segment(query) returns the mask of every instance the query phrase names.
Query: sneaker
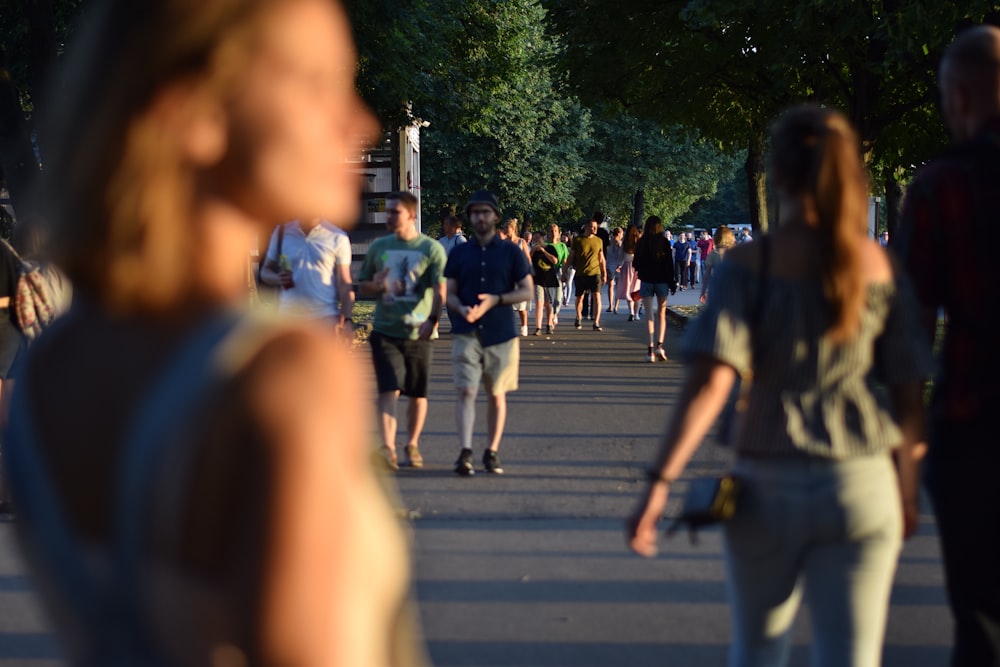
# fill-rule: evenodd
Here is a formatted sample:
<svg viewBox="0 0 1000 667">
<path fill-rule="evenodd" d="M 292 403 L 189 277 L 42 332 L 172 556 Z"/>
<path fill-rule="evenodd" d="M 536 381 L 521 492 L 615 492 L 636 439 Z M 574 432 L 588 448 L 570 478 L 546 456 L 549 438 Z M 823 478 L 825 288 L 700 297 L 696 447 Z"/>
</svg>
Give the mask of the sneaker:
<svg viewBox="0 0 1000 667">
<path fill-rule="evenodd" d="M 662 344 L 659 344 L 654 351 L 656 356 L 663 361 L 669 361 L 665 351 L 662 346 Z"/>
<path fill-rule="evenodd" d="M 406 460 L 403 464 L 416 469 L 423 468 L 424 462 L 418 446 L 416 445 L 408 445 L 405 449 Z"/>
<path fill-rule="evenodd" d="M 524 337 L 528 335 L 528 330 L 527 326 L 521 326 L 520 329 L 520 334 L 523 338 Z"/>
<path fill-rule="evenodd" d="M 558 319 L 559 319 L 557 314 L 553 314 L 553 327 L 557 325 L 558 323 Z"/>
<path fill-rule="evenodd" d="M 540 336 L 542 333 L 542 329 L 538 328 L 536 328 L 534 332 L 535 337 L 536 336 Z"/>
<path fill-rule="evenodd" d="M 582 329 L 582 324 L 581 319 L 576 319 L 574 325 L 577 330 Z"/>
<path fill-rule="evenodd" d="M 656 359 L 656 355 L 654 354 L 654 350 L 652 346 L 651 345 L 648 349 L 647 357 L 649 362 L 651 363 L 655 363 Z"/>
<path fill-rule="evenodd" d="M 485 450 L 482 458 L 484 468 L 487 473 L 496 474 L 501 474 L 504 472 L 497 453 L 491 450 Z"/>
<path fill-rule="evenodd" d="M 597 332 L 603 331 L 602 327 L 597 323 L 595 323 L 592 328 L 593 328 L 594 331 L 599 331 Z"/>
<path fill-rule="evenodd" d="M 546 326 L 545 330 L 545 334 L 547 335 L 551 335 L 553 332 L 553 327 L 551 326 Z"/>
<path fill-rule="evenodd" d="M 629 314 L 628 319 L 629 322 L 633 322 L 635 319 L 635 315 L 633 314 Z"/>
<path fill-rule="evenodd" d="M 471 476 L 475 474 L 473 462 L 473 454 L 471 449 L 464 449 L 463 447 L 455 464 L 454 471 L 461 476 Z"/>
</svg>

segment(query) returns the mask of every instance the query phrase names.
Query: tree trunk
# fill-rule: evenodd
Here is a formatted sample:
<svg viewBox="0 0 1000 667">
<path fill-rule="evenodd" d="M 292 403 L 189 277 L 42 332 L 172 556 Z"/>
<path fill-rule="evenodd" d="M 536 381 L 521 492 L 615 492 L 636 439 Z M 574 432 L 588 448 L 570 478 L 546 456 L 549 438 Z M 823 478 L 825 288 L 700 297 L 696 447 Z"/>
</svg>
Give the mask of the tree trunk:
<svg viewBox="0 0 1000 667">
<path fill-rule="evenodd" d="M 766 233 L 768 229 L 768 213 L 766 185 L 765 140 L 764 131 L 757 131 L 751 138 L 748 144 L 748 151 L 744 169 L 747 178 L 749 202 L 749 211 L 752 230 L 755 236 L 759 232 Z"/>
<path fill-rule="evenodd" d="M 899 222 L 900 206 L 903 193 L 894 173 L 890 172 L 885 176 L 884 183 L 886 202 L 886 228 L 889 233 L 890 243 L 895 237 Z"/>
<path fill-rule="evenodd" d="M 644 210 L 644 192 L 642 188 L 638 188 L 633 197 L 633 208 L 631 220 L 631 225 L 637 227 L 641 228 L 643 222 Z"/>
</svg>

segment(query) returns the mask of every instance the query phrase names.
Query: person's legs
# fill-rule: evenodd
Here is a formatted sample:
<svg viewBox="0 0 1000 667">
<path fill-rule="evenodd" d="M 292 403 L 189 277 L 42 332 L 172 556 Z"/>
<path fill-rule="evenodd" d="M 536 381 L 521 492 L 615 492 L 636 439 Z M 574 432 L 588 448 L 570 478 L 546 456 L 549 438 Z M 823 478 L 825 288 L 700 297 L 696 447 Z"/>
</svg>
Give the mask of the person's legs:
<svg viewBox="0 0 1000 667">
<path fill-rule="evenodd" d="M 475 403 L 482 374 L 483 350 L 475 334 L 454 334 L 452 345 L 452 357 L 453 377 L 456 388 L 456 406 L 455 410 L 457 431 L 460 447 L 460 453 L 454 469 L 457 474 L 467 476 L 474 474 L 472 454 L 472 442 L 475 418 Z"/>
<path fill-rule="evenodd" d="M 377 406 L 379 414 L 380 433 L 382 438 L 383 447 L 387 450 L 387 454 L 393 462 L 396 461 L 396 448 L 395 444 L 397 432 L 397 424 L 396 411 L 400 391 L 379 392 Z"/>
<path fill-rule="evenodd" d="M 602 297 L 599 285 L 596 289 L 591 292 L 592 296 L 592 305 L 591 312 L 595 328 L 600 328 L 600 320 L 602 313 Z"/>
<path fill-rule="evenodd" d="M 460 448 L 471 450 L 475 419 L 475 403 L 478 392 L 478 386 L 457 387 L 456 416 L 456 422 Z"/>
<path fill-rule="evenodd" d="M 535 285 L 535 325 L 536 331 L 540 330 L 543 325 L 543 314 L 546 308 L 550 306 L 545 296 L 545 288 L 539 285 Z M 545 322 L 551 322 L 547 318 Z"/>
<path fill-rule="evenodd" d="M 488 449 L 493 452 L 497 452 L 502 438 L 505 425 L 507 411 L 506 396 L 505 392 L 489 396 L 488 403 Z"/>
<path fill-rule="evenodd" d="M 666 321 L 667 297 L 663 295 L 657 294 L 657 317 L 658 335 L 656 339 L 656 344 L 661 350 L 665 339 L 666 329 Z M 651 312 L 649 308 L 651 304 L 647 305 L 647 312 Z"/>
<path fill-rule="evenodd" d="M 613 278 L 609 278 L 607 285 L 608 291 L 608 312 L 617 312 L 617 305 L 615 295 L 615 282 Z"/>
<path fill-rule="evenodd" d="M 735 471 L 744 481 L 735 515 L 723 526 L 727 585 L 733 633 L 728 663 L 730 667 L 778 667 L 787 664 L 791 641 L 791 632 L 802 598 L 800 567 L 808 537 L 809 516 L 803 500 L 809 489 L 808 483 L 802 484 L 803 474 L 796 468 L 787 469 L 767 461 L 739 459 Z"/>
<path fill-rule="evenodd" d="M 575 309 L 576 315 L 575 319 L 577 328 L 579 328 L 582 320 L 582 308 L 584 295 L 582 293 L 578 293 L 576 297 L 575 304 Z"/>
<path fill-rule="evenodd" d="M 813 665 L 824 667 L 851 665 L 859 667 L 879 667 L 891 589 L 902 541 L 902 517 L 894 466 L 889 456 L 871 456 L 830 465 L 837 472 L 826 503 L 816 505 L 812 513 L 818 529 L 804 561 L 805 597 L 810 610 L 813 634 Z M 824 486 L 817 485 L 817 490 L 824 491 Z"/>
<path fill-rule="evenodd" d="M 428 401 L 426 397 L 410 397 L 408 408 L 408 447 L 415 447 L 419 444 L 419 440 L 426 420 L 428 405 Z"/>
<path fill-rule="evenodd" d="M 954 644 L 951 667 L 970 667 L 974 665 L 1000 666 L 1000 569 L 996 565 L 1000 543 L 1000 487 L 994 480 L 1000 454 L 993 445 L 995 427 L 984 421 L 979 424 L 937 423 L 933 426 L 926 466 L 926 485 L 933 504 L 942 551 L 949 602 L 954 619 Z"/>
<path fill-rule="evenodd" d="M 650 317 L 646 317 L 649 346 L 651 352 L 654 345 L 654 329 L 655 325 L 654 318 Z M 647 313 L 651 312 L 652 304 L 652 296 L 643 296 L 642 299 L 645 309 Z"/>
</svg>

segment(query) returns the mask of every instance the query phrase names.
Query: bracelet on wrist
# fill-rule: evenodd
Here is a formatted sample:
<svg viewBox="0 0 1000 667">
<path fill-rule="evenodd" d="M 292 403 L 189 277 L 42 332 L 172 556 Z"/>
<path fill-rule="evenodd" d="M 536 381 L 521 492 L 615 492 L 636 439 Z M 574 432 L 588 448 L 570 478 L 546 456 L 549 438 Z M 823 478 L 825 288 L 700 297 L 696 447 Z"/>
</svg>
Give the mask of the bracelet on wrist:
<svg viewBox="0 0 1000 667">
<path fill-rule="evenodd" d="M 503 294 L 499 293 L 496 296 L 498 301 L 498 305 L 503 305 Z"/>
<path fill-rule="evenodd" d="M 657 483 L 661 482 L 669 485 L 676 481 L 675 478 L 664 477 L 661 470 L 650 468 L 645 471 L 648 481 L 652 483 Z"/>
</svg>

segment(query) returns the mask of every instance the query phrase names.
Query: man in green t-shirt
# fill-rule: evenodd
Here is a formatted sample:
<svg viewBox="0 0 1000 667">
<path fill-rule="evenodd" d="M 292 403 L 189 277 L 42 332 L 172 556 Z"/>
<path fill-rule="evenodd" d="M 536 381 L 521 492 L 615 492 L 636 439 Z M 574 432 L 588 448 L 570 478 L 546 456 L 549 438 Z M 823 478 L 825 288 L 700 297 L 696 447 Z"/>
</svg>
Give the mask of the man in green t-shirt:
<svg viewBox="0 0 1000 667">
<path fill-rule="evenodd" d="M 404 192 L 391 195 L 386 202 L 387 225 L 392 233 L 371 243 L 359 274 L 358 287 L 362 295 L 376 297 L 372 334 L 369 338 L 378 389 L 379 422 L 385 460 L 392 471 L 398 468 L 396 451 L 397 405 L 400 393 L 409 397 L 406 456 L 404 463 L 416 468 L 424 466 L 418 443 L 427 415 L 427 391 L 432 355 L 431 338 L 444 302 L 446 283 L 443 274 L 447 256 L 441 244 L 416 230 L 417 198 Z"/>
<path fill-rule="evenodd" d="M 603 250 L 603 242 L 596 234 L 598 226 L 597 220 L 592 220 L 583 227 L 582 234 L 573 240 L 565 266 L 575 268 L 574 288 L 576 293 L 576 314 L 575 327 L 580 330 L 582 318 L 582 306 L 584 295 L 589 291 L 592 296 L 592 312 L 594 316 L 593 330 L 602 331 L 600 324 L 601 308 L 601 286 L 606 280 L 606 263 Z"/>
</svg>

